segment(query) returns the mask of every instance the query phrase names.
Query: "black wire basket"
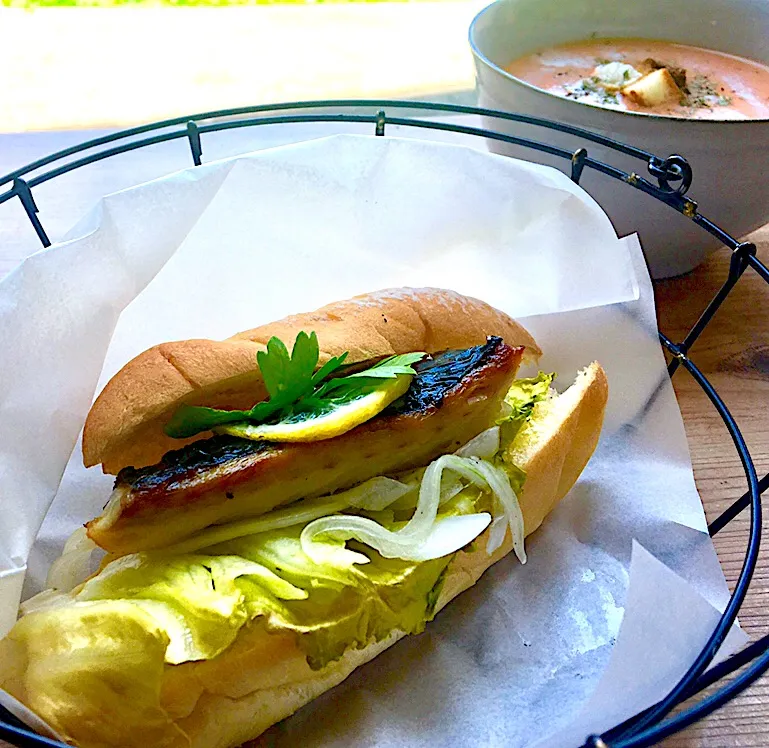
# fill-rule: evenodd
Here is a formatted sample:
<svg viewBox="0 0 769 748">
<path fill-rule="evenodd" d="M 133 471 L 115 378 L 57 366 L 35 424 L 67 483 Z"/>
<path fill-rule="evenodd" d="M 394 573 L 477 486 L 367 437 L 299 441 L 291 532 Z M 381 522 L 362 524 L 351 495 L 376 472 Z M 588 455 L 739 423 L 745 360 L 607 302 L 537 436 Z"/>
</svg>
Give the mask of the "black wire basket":
<svg viewBox="0 0 769 748">
<path fill-rule="evenodd" d="M 202 164 L 202 134 L 239 128 L 294 123 L 353 123 L 373 125 L 375 136 L 383 136 L 388 125 L 435 130 L 502 141 L 563 158 L 572 179 L 576 184 L 587 167 L 658 199 L 685 216 L 712 235 L 732 253 L 727 278 L 684 339 L 676 343 L 660 331 L 659 340 L 671 356 L 668 372 L 672 378 L 682 367 L 694 378 L 722 419 L 737 450 L 749 489 L 708 526 L 711 537 L 746 509 L 750 511 L 749 535 L 741 570 L 729 602 L 704 647 L 676 686 L 658 703 L 602 734 L 587 736 L 582 748 L 639 748 L 649 746 L 703 718 L 747 688 L 769 668 L 769 633 L 714 667 L 707 670 L 737 616 L 747 594 L 758 561 L 762 526 L 761 494 L 769 488 L 769 473 L 759 480 L 752 457 L 738 424 L 717 392 L 687 353 L 745 272 L 755 272 L 769 285 L 769 269 L 757 258 L 755 245 L 739 241 L 698 212 L 697 202 L 686 196 L 692 180 L 692 169 L 682 155 L 661 157 L 574 126 L 524 115 L 450 104 L 383 100 L 324 100 L 219 110 L 165 120 L 112 133 L 57 152 L 0 177 L 0 204 L 18 198 L 44 248 L 51 244 L 35 205 L 32 189 L 69 172 L 122 153 L 171 140 L 187 139 L 194 165 Z M 640 169 L 645 169 L 649 178 L 635 172 L 627 172 L 589 157 L 586 146 L 571 151 L 545 142 L 437 119 L 434 115 L 476 115 L 505 120 L 573 135 L 588 145 L 597 144 L 638 160 Z M 54 746 L 61 748 L 65 745 L 32 732 L 0 706 L 0 738 L 16 746 Z M 694 702 L 673 716 L 669 714 L 688 699 Z M 729 681 L 728 677 L 743 667 L 743 671 Z M 410 116 L 390 114 L 386 111 L 405 112 Z"/>
</svg>

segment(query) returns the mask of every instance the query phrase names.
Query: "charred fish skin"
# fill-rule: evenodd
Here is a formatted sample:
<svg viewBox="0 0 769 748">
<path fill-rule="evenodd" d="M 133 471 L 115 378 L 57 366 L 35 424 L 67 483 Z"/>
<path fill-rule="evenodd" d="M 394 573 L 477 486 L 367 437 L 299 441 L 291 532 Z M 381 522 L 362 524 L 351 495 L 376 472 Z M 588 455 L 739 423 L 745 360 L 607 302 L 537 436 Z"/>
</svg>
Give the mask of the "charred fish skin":
<svg viewBox="0 0 769 748">
<path fill-rule="evenodd" d="M 433 408 L 439 408 L 447 394 L 460 384 L 465 377 L 478 368 L 485 365 L 504 344 L 500 337 L 490 336 L 485 344 L 462 350 L 448 351 L 422 360 L 414 366 L 416 374 L 409 389 L 403 396 L 384 411 L 383 415 L 396 413 L 403 415 L 413 414 Z"/>
<path fill-rule="evenodd" d="M 523 355 L 523 348 L 511 348 L 495 337 L 483 345 L 460 351 L 450 351 L 419 363 L 410 391 L 375 418 L 336 438 L 312 443 L 273 444 L 227 436 L 211 437 L 166 454 L 158 465 L 137 470 L 128 467 L 118 474 L 115 491 L 103 515 L 87 525 L 90 537 L 103 548 L 119 554 L 160 547 L 181 540 L 210 525 L 262 514 L 280 505 L 345 489 L 372 477 L 426 465 L 437 456 L 455 450 L 493 423 Z"/>
<path fill-rule="evenodd" d="M 118 473 L 114 486 L 127 485 L 134 491 L 151 491 L 161 489 L 171 492 L 182 488 L 191 474 L 196 475 L 229 463 L 236 464 L 252 457 L 287 448 L 278 444 L 226 435 L 221 435 L 198 441 L 166 454 L 160 463 L 139 469 L 128 467 Z M 439 408 L 447 395 L 474 371 L 485 365 L 504 344 L 500 337 L 490 337 L 485 344 L 460 351 L 447 351 L 419 362 L 414 366 L 416 374 L 407 392 L 380 414 L 378 418 L 396 415 L 415 415 Z"/>
<path fill-rule="evenodd" d="M 138 469 L 127 467 L 120 471 L 116 477 L 115 487 L 126 486 L 137 492 L 159 490 L 173 491 L 182 488 L 184 479 L 215 467 L 248 459 L 275 449 L 275 444 L 263 441 L 255 441 L 227 435 L 219 435 L 192 443 L 181 449 L 168 452 L 158 464 Z"/>
</svg>

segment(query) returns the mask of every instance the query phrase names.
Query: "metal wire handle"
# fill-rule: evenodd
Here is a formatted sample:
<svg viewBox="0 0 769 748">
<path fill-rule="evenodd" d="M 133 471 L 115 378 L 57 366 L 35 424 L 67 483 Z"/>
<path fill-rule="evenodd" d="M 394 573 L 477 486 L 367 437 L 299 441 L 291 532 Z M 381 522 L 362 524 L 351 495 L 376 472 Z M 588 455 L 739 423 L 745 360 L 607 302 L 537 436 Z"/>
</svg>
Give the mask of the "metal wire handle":
<svg viewBox="0 0 769 748">
<path fill-rule="evenodd" d="M 728 277 L 683 341 L 675 343 L 660 332 L 660 341 L 673 357 L 668 368 L 671 377 L 683 367 L 703 390 L 723 420 L 738 453 L 748 482 L 748 491 L 709 525 L 712 537 L 746 508 L 750 509 L 750 534 L 739 578 L 728 603 L 708 641 L 681 680 L 662 701 L 601 735 L 588 736 L 582 748 L 639 748 L 649 746 L 706 716 L 749 686 L 769 668 L 769 633 L 705 673 L 736 619 L 757 564 L 761 537 L 761 494 L 769 488 L 769 473 L 759 480 L 754 462 L 737 423 L 716 391 L 687 353 L 745 272 L 751 269 L 769 284 L 769 269 L 757 259 L 755 245 L 741 242 L 698 212 L 697 203 L 686 195 L 693 180 L 692 169 L 684 157 L 675 153 L 664 158 L 584 129 L 531 116 L 458 105 L 390 100 L 326 100 L 257 106 L 205 112 L 123 130 L 59 151 L 0 177 L 0 204 L 17 197 L 44 247 L 51 243 L 39 217 L 31 189 L 63 174 L 113 156 L 153 144 L 187 138 L 194 166 L 202 164 L 202 134 L 236 128 L 307 122 L 374 124 L 374 136 L 384 136 L 387 124 L 444 131 L 502 141 L 560 157 L 570 163 L 570 177 L 576 184 L 587 167 L 654 197 L 695 222 L 732 252 Z M 486 116 L 566 133 L 639 160 L 655 182 L 591 158 L 584 146 L 572 151 L 540 141 L 455 123 L 386 114 L 386 109 Z M 0 706 L 0 737 L 18 746 L 53 746 L 65 748 L 61 743 L 36 735 Z M 672 718 L 665 718 L 675 707 L 747 665 L 746 670 L 725 685 Z"/>
</svg>

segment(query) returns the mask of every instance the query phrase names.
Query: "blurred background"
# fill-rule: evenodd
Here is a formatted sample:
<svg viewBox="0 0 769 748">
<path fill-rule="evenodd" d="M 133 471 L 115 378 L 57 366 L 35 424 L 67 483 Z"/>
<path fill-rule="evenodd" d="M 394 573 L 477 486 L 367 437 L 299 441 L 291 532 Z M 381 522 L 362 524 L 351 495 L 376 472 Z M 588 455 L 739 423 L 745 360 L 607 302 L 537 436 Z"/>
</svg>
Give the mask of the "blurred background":
<svg viewBox="0 0 769 748">
<path fill-rule="evenodd" d="M 473 68 L 466 33 L 473 16 L 486 4 L 483 0 L 411 0 L 404 2 L 335 1 L 329 2 L 198 0 L 0 0 L 0 47 L 5 55 L 0 81 L 0 133 L 124 126 L 214 109 L 311 98 L 392 96 L 473 103 Z"/>
</svg>

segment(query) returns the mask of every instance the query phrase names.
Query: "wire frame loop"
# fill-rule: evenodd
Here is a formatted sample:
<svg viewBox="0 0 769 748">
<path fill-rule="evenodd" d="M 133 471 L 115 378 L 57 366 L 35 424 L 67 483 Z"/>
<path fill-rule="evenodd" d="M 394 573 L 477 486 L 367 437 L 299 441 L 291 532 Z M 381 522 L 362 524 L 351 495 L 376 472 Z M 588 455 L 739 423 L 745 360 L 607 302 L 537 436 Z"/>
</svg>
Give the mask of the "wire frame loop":
<svg viewBox="0 0 769 748">
<path fill-rule="evenodd" d="M 682 196 L 687 193 L 691 185 L 693 174 L 691 166 L 684 157 L 674 154 L 663 160 L 654 156 L 649 160 L 648 169 L 649 173 L 657 179 L 660 189 L 665 192 L 672 193 Z"/>
</svg>

